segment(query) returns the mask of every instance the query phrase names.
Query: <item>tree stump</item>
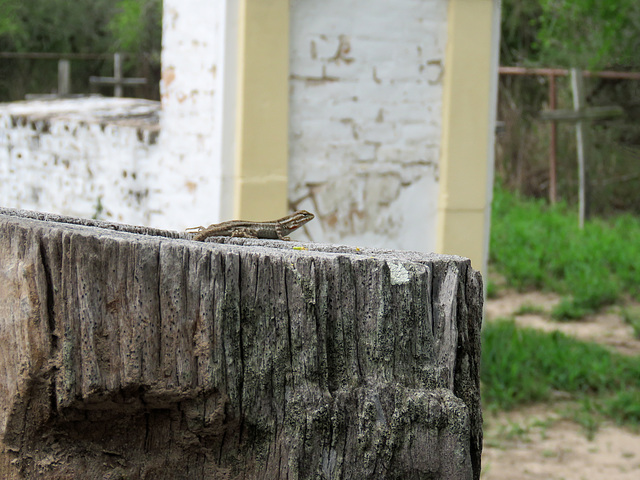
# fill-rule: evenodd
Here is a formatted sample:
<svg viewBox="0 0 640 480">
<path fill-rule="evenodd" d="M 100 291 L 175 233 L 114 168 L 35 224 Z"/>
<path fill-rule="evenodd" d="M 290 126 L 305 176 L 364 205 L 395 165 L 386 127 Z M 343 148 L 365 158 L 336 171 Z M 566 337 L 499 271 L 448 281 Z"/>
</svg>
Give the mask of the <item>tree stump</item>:
<svg viewBox="0 0 640 480">
<path fill-rule="evenodd" d="M 432 479 L 479 479 L 482 442 L 479 377 L 482 280 L 467 259 L 450 256 L 268 240 L 218 238 L 196 243 L 186 234 L 21 211 L 0 209 L 0 477 L 7 479 Z"/>
</svg>

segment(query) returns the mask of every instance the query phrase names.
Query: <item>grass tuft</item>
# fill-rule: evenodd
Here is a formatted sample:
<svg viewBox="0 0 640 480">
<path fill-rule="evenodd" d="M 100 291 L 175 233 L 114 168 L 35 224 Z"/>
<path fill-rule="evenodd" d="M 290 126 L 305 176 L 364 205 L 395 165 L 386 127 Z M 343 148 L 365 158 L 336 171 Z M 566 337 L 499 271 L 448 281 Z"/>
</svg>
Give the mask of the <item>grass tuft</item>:
<svg viewBox="0 0 640 480">
<path fill-rule="evenodd" d="M 548 314 L 547 313 L 542 305 L 536 305 L 529 303 L 523 303 L 517 310 L 513 315 L 525 315 L 532 314 L 544 316 Z"/>
</svg>

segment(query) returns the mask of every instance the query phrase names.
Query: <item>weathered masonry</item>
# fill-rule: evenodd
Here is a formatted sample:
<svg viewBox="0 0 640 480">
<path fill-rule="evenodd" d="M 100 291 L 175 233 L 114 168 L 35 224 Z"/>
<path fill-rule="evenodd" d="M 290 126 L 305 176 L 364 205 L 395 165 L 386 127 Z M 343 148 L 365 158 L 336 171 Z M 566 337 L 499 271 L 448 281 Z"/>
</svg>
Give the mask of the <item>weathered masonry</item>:
<svg viewBox="0 0 640 480">
<path fill-rule="evenodd" d="M 0 105 L 0 205 L 29 209 L 61 212 L 76 216 L 102 218 L 139 224 L 150 224 L 159 186 L 155 180 L 157 169 L 153 157 L 158 142 L 160 103 L 139 99 L 87 97 L 83 98 L 19 102 Z"/>
<path fill-rule="evenodd" d="M 229 238 L 212 242 L 194 242 L 188 234 L 6 209 L 0 214 L 0 477 L 11 480 L 31 478 L 228 479 L 479 479 L 482 437 L 479 386 L 480 331 L 482 315 L 482 280 L 466 258 L 295 242 Z"/>
</svg>

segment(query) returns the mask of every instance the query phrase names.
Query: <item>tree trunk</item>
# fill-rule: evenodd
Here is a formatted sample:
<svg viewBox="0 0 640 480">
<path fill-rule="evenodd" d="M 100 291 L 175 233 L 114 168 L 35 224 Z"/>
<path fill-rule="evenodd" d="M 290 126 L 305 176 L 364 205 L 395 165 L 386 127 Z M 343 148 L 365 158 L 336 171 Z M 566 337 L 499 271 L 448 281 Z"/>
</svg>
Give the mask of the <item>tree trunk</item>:
<svg viewBox="0 0 640 480">
<path fill-rule="evenodd" d="M 185 234 L 6 209 L 0 211 L 0 475 L 7 479 L 376 479 L 479 479 L 482 439 L 479 385 L 480 331 L 482 316 L 482 282 L 466 258 L 317 244 L 231 238 L 196 243 Z"/>
</svg>

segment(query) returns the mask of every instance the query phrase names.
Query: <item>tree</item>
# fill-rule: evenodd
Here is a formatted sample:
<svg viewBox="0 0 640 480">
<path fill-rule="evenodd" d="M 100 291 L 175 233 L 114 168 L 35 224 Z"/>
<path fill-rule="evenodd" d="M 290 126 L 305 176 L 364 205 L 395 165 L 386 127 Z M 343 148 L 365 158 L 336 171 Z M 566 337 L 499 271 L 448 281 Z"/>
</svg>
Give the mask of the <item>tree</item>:
<svg viewBox="0 0 640 480">
<path fill-rule="evenodd" d="M 603 0 L 539 0 L 542 12 L 539 18 L 537 36 L 540 47 L 540 60 L 569 67 L 578 67 L 586 69 L 603 69 L 615 64 L 638 68 L 640 64 L 637 54 L 640 43 L 638 36 L 640 29 L 640 7 L 637 0 L 618 0 L 614 2 Z"/>
<path fill-rule="evenodd" d="M 72 2 L 68 0 L 0 0 L 0 51 L 22 52 L 75 53 L 101 53 L 123 51 L 133 54 L 134 59 L 125 66 L 132 73 L 152 77 L 151 84 L 156 83 L 159 72 L 161 42 L 162 0 L 79 0 Z M 0 100 L 13 100 L 21 98 L 27 91 L 46 92 L 55 87 L 56 65 L 54 61 L 9 59 L 0 62 Z M 73 85 L 74 92 L 88 91 L 88 76 L 112 74 L 111 62 L 94 62 L 78 62 L 73 65 L 73 77 L 79 83 Z"/>
<path fill-rule="evenodd" d="M 635 69 L 640 67 L 640 60 L 637 55 L 640 45 L 640 3 L 635 0 L 620 0 L 613 2 L 606 0 L 537 0 L 529 2 L 518 0 L 503 0 L 502 5 L 501 60 L 503 65 L 512 65 L 516 63 L 545 66 L 576 67 L 587 69 L 601 69 L 616 65 Z"/>
<path fill-rule="evenodd" d="M 640 70 L 640 3 L 636 0 L 536 0 L 529 2 L 518 0 L 502 0 L 501 64 L 540 67 L 580 68 L 586 70 Z M 592 206 L 595 213 L 609 213 L 621 210 L 640 212 L 640 192 L 637 188 L 637 159 L 640 148 L 640 85 L 638 81 L 604 78 L 592 78 L 585 81 L 589 105 L 621 105 L 625 111 L 624 117 L 596 123 L 590 127 L 591 143 Z M 505 185 L 518 188 L 526 193 L 542 197 L 547 196 L 548 180 L 548 129 L 537 121 L 537 113 L 547 107 L 549 87 L 542 76 L 504 76 L 500 77 L 499 117 L 505 123 L 507 133 L 498 139 L 497 168 Z M 573 131 L 568 124 L 558 128 L 558 189 L 563 198 L 570 201 L 576 197 Z M 566 79 L 558 79 L 557 85 L 560 108 L 568 108 L 572 104 L 570 87 Z"/>
<path fill-rule="evenodd" d="M 131 52 L 151 52 L 159 55 L 161 48 L 162 14 L 162 0 L 120 0 L 117 5 L 117 12 L 110 21 L 108 26 L 113 36 L 114 43 L 113 48 Z"/>
</svg>

